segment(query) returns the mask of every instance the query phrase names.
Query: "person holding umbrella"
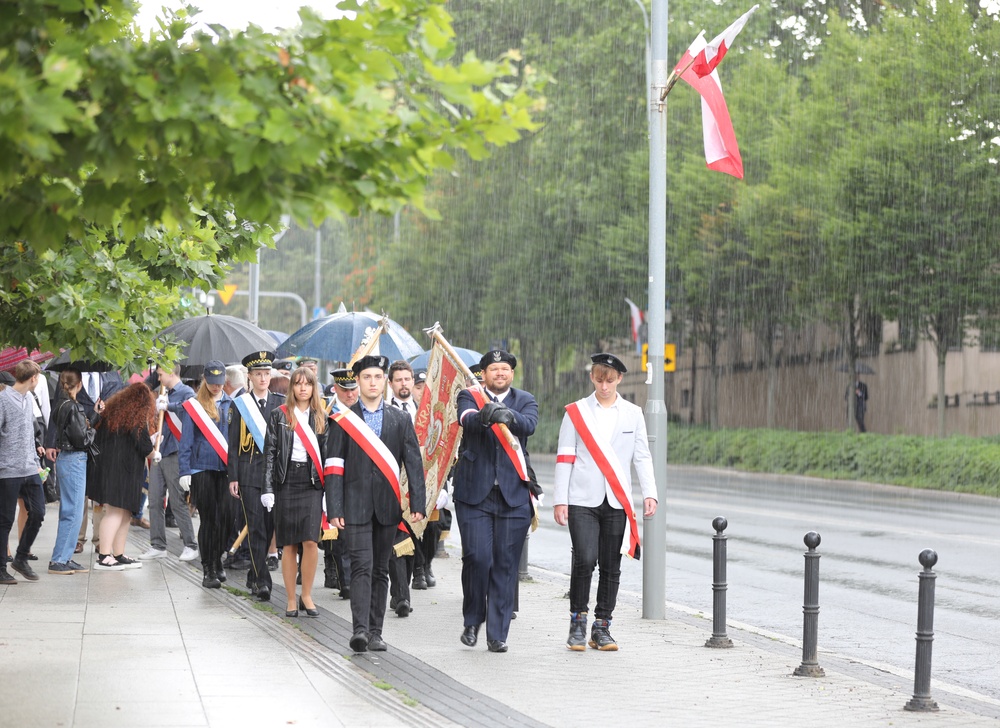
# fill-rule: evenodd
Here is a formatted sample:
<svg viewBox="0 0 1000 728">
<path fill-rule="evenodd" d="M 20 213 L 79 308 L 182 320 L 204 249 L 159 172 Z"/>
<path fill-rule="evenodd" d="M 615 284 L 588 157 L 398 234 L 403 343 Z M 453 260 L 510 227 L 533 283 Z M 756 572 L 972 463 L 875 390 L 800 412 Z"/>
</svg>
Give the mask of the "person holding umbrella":
<svg viewBox="0 0 1000 728">
<path fill-rule="evenodd" d="M 327 438 L 327 414 L 315 376 L 309 368 L 299 368 L 293 372 L 289 382 L 289 393 L 286 403 L 271 411 L 265 446 L 265 476 L 260 502 L 268 512 L 275 508 L 274 524 L 277 544 L 282 550 L 282 572 L 287 598 L 286 617 L 298 617 L 300 608 L 311 618 L 319 615 L 311 596 L 318 559 L 318 543 L 322 523 L 325 462 Z M 296 581 L 300 565 L 301 569 L 301 596 L 296 604 Z M 299 545 L 302 550 L 301 565 L 296 563 Z"/>
<path fill-rule="evenodd" d="M 195 397 L 183 402 L 181 418 L 181 439 L 179 451 L 179 484 L 184 491 L 190 490 L 192 499 L 200 515 L 198 543 L 203 568 L 203 588 L 219 588 L 226 578 L 221 559 L 228 546 L 225 542 L 232 520 L 232 506 L 228 488 L 228 431 L 231 418 L 232 401 L 224 392 L 225 366 L 221 361 L 213 360 L 205 364 L 203 379 Z"/>
</svg>

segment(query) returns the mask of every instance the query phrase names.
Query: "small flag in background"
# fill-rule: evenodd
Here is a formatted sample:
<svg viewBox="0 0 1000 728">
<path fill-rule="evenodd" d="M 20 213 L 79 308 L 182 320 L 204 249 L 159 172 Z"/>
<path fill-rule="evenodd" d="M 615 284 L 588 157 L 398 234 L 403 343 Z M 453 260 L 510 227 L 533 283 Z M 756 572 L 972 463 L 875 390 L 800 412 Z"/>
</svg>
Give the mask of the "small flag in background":
<svg viewBox="0 0 1000 728">
<path fill-rule="evenodd" d="M 641 353 L 640 328 L 643 321 L 643 312 L 633 301 L 626 297 L 625 300 L 630 309 L 631 324 L 632 334 L 632 338 L 637 348 L 637 353 Z"/>
</svg>

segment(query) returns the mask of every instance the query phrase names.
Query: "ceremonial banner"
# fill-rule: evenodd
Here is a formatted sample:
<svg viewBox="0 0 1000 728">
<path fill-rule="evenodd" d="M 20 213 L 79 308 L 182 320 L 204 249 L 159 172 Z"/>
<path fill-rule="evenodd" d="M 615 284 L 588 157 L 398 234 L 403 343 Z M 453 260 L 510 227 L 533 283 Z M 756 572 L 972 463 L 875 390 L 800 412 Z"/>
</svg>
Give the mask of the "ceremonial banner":
<svg viewBox="0 0 1000 728">
<path fill-rule="evenodd" d="M 417 535 L 421 535 L 429 518 L 433 518 L 437 498 L 449 475 L 461 440 L 461 433 L 456 406 L 458 393 L 466 387 L 465 379 L 460 372 L 459 366 L 446 355 L 443 347 L 435 342 L 432 347 L 428 363 L 426 384 L 416 417 L 415 427 L 423 459 L 427 501 L 424 508 L 428 518 L 411 526 Z M 409 517 L 409 508 L 404 511 L 404 519 Z"/>
</svg>

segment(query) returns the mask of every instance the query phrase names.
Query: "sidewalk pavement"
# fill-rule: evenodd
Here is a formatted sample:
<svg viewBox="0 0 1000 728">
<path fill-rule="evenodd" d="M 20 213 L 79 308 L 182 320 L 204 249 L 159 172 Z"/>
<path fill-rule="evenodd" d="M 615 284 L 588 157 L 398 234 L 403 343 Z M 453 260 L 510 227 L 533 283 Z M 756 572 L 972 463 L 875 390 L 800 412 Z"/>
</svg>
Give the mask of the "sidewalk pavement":
<svg viewBox="0 0 1000 728">
<path fill-rule="evenodd" d="M 567 577 L 531 568 L 532 581 L 521 584 L 519 617 L 511 624 L 508 654 L 488 653 L 483 633 L 476 649 L 461 646 L 461 559 L 456 535 L 449 544 L 450 559 L 435 559 L 436 588 L 413 592 L 413 614 L 403 619 L 388 611 L 384 633 L 389 652 L 354 655 L 346 645 L 351 632 L 349 603 L 322 585 L 322 567 L 314 594 L 321 617 L 284 619 L 284 594 L 277 582 L 270 606 L 240 595 L 246 574 L 231 571 L 227 590 L 203 590 L 199 568 L 176 560 L 182 544 L 168 529 L 170 558 L 146 563 L 141 570 L 59 576 L 46 574 L 58 510 L 51 505 L 35 548 L 40 581 L 0 588 L 0 725 L 97 727 L 132 726 L 571 726 L 591 724 L 649 726 L 924 726 L 1000 726 L 1000 701 L 932 685 L 940 713 L 912 713 L 902 710 L 912 691 L 912 678 L 819 652 L 825 678 L 792 678 L 802 653 L 793 640 L 730 624 L 734 649 L 707 649 L 702 645 L 711 634 L 711 617 L 669 604 L 666 620 L 641 620 L 641 595 L 622 593 L 612 630 L 621 647 L 619 652 L 569 652 L 564 645 L 568 628 Z M 147 532 L 133 528 L 129 550 L 133 556 L 145 550 Z M 94 550 L 90 544 L 82 556 L 91 564 Z"/>
</svg>

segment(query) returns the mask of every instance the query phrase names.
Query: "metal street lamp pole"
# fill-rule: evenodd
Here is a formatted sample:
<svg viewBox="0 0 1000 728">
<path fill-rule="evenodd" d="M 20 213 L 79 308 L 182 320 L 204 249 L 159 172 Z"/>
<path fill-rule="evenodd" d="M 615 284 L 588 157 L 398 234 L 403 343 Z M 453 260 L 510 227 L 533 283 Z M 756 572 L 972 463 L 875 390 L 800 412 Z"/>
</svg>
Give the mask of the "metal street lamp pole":
<svg viewBox="0 0 1000 728">
<path fill-rule="evenodd" d="M 655 515 L 644 522 L 643 572 L 643 619 L 663 619 L 665 615 L 665 568 L 666 564 L 665 515 L 667 444 L 667 414 L 664 396 L 664 382 L 666 235 L 666 101 L 659 101 L 669 74 L 667 55 L 668 0 L 652 0 L 651 61 L 652 79 L 648 79 L 649 93 L 649 292 L 648 349 L 649 385 L 645 414 L 657 488 L 658 509 Z"/>
<path fill-rule="evenodd" d="M 256 262 L 250 264 L 249 269 L 249 298 L 248 317 L 251 324 L 257 326 L 259 322 L 260 275 L 260 261 L 261 249 L 258 248 L 256 256 Z M 275 244 L 282 238 L 287 231 L 290 225 L 290 216 L 286 215 L 282 215 L 280 221 L 282 229 L 273 237 Z"/>
</svg>

